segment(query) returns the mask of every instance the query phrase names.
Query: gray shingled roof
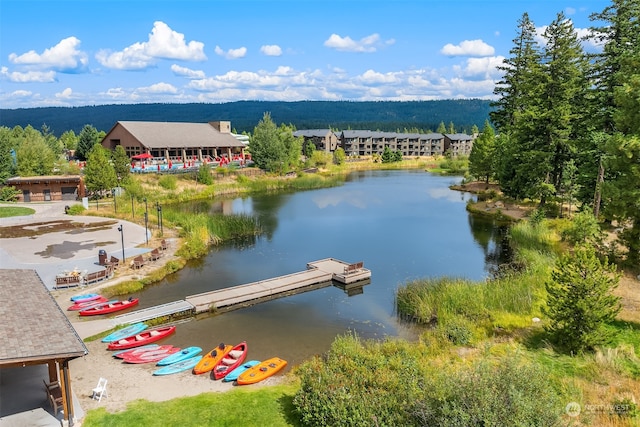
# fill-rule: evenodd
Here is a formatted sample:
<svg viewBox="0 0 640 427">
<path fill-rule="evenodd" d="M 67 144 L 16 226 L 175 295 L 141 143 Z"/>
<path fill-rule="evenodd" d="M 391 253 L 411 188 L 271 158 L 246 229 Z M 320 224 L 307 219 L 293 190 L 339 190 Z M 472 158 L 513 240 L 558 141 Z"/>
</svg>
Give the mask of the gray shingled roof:
<svg viewBox="0 0 640 427">
<path fill-rule="evenodd" d="M 177 148 L 210 147 L 220 148 L 235 147 L 244 147 L 245 145 L 229 133 L 221 133 L 211 125 L 207 123 L 162 122 L 129 121 L 119 121 L 118 123 L 136 138 L 141 144 L 150 149 Z"/>
<path fill-rule="evenodd" d="M 14 363 L 40 361 L 57 358 L 62 359 L 69 359 L 78 357 L 88 354 L 87 349 L 64 313 L 49 292 L 35 270 L 23 269 L 0 269 L 0 334 L 2 341 L 0 348 L 0 366 Z"/>
<path fill-rule="evenodd" d="M 327 136 L 327 135 L 331 133 L 331 129 L 305 129 L 303 130 L 297 130 L 293 132 L 293 136 L 296 137 L 302 136 L 303 137 L 321 137 L 323 138 Z"/>
<path fill-rule="evenodd" d="M 464 141 L 468 141 L 474 139 L 469 135 L 461 133 L 456 133 L 454 134 L 445 134 L 445 136 L 451 140 Z"/>
</svg>

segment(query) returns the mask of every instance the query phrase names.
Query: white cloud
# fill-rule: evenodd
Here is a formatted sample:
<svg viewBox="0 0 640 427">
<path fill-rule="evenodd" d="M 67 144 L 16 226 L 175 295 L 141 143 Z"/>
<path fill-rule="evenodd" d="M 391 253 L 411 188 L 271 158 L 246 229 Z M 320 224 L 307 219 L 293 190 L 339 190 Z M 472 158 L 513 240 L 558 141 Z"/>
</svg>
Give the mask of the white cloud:
<svg viewBox="0 0 640 427">
<path fill-rule="evenodd" d="M 566 7 L 565 10 L 565 14 L 568 15 L 572 15 L 576 13 L 576 9 L 572 7 Z"/>
<path fill-rule="evenodd" d="M 354 52 L 364 52 L 368 53 L 377 51 L 377 47 L 383 45 L 390 45 L 396 42 L 392 39 L 382 42 L 381 43 L 379 34 L 375 33 L 365 37 L 356 42 L 348 36 L 342 37 L 334 33 L 324 42 L 324 46 L 335 49 L 339 51 Z"/>
<path fill-rule="evenodd" d="M 33 92 L 25 90 L 15 90 L 17 91 L 13 91 L 10 95 L 11 97 L 22 98 L 31 97 L 33 94 Z"/>
<path fill-rule="evenodd" d="M 397 73 L 382 73 L 376 72 L 372 70 L 368 70 L 358 77 L 358 79 L 365 84 L 376 85 L 389 84 L 393 84 L 398 82 Z"/>
<path fill-rule="evenodd" d="M 81 42 L 75 37 L 69 37 L 62 40 L 56 45 L 50 48 L 46 49 L 40 54 L 32 50 L 20 55 L 13 53 L 9 54 L 9 59 L 13 64 L 27 66 L 38 69 L 48 69 L 68 73 L 78 72 L 84 70 L 88 62 L 87 54 L 77 49 Z"/>
<path fill-rule="evenodd" d="M 156 21 L 147 42 L 137 42 L 118 52 L 112 52 L 108 50 L 101 50 L 96 54 L 96 58 L 104 67 L 123 70 L 130 70 L 143 69 L 152 66 L 159 59 L 169 59 L 189 61 L 202 61 L 208 59 L 204 53 L 204 43 L 195 41 L 185 42 L 184 34 L 174 31 L 167 25 L 160 21 Z"/>
<path fill-rule="evenodd" d="M 36 71 L 18 72 L 16 71 L 10 72 L 7 67 L 2 67 L 0 70 L 0 74 L 5 78 L 12 82 L 19 83 L 31 83 L 36 82 L 45 83 L 56 82 L 56 75 L 55 71 Z"/>
<path fill-rule="evenodd" d="M 60 92 L 55 94 L 55 97 L 59 99 L 70 99 L 72 96 L 73 92 L 71 88 L 67 88 Z"/>
<path fill-rule="evenodd" d="M 463 40 L 459 45 L 454 45 L 450 43 L 445 45 L 440 51 L 443 55 L 450 56 L 470 56 L 481 57 L 494 55 L 496 49 L 479 39 L 474 40 Z"/>
<path fill-rule="evenodd" d="M 463 72 L 466 77 L 480 77 L 485 79 L 498 78 L 502 75 L 502 72 L 496 68 L 503 64 L 505 57 L 501 56 L 490 56 L 492 57 L 474 58 L 468 58 L 466 66 Z"/>
<path fill-rule="evenodd" d="M 277 45 L 264 45 L 260 48 L 260 52 L 267 56 L 281 56 L 282 54 L 282 49 Z"/>
<path fill-rule="evenodd" d="M 214 50 L 217 55 L 225 57 L 227 59 L 235 59 L 242 58 L 246 55 L 247 51 L 246 47 L 243 47 L 235 49 L 229 49 L 226 53 L 223 49 L 218 46 L 216 46 Z"/>
<path fill-rule="evenodd" d="M 167 83 L 162 82 L 158 83 L 145 87 L 141 87 L 136 90 L 136 92 L 143 93 L 149 93 L 170 94 L 174 94 L 179 91 L 172 85 Z"/>
<path fill-rule="evenodd" d="M 193 70 L 186 67 L 182 67 L 176 64 L 171 64 L 171 70 L 175 75 L 191 79 L 195 79 L 197 78 L 201 79 L 205 77 L 204 71 L 200 70 Z"/>
</svg>

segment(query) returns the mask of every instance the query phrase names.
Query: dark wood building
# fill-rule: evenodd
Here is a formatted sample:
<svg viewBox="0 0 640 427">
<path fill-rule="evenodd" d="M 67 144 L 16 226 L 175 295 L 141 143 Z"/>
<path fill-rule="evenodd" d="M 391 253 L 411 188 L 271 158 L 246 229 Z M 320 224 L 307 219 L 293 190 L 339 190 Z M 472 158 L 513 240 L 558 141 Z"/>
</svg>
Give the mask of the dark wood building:
<svg viewBox="0 0 640 427">
<path fill-rule="evenodd" d="M 202 123 L 164 122 L 124 121 L 118 121 L 114 126 L 105 136 L 101 143 L 106 149 L 113 150 L 119 145 L 123 147 L 126 153 L 130 158 L 144 154 L 149 154 L 152 158 L 176 161 L 195 160 L 199 161 L 212 160 L 221 157 L 231 158 L 238 155 L 244 157 L 245 144 L 231 133 L 231 125 L 229 121 Z"/>
<path fill-rule="evenodd" d="M 14 187 L 19 190 L 18 201 L 21 202 L 64 201 L 62 200 L 74 201 L 82 199 L 85 195 L 85 186 L 82 177 L 78 175 L 55 175 L 51 176 L 15 177 L 7 179 L 6 184 Z"/>
</svg>

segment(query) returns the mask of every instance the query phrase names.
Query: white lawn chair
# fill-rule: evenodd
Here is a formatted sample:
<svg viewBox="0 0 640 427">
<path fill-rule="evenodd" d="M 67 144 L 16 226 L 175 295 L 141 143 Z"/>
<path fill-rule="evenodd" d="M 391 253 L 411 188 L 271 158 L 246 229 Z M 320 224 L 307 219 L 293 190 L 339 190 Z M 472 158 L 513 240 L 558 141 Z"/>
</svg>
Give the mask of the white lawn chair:
<svg viewBox="0 0 640 427">
<path fill-rule="evenodd" d="M 92 390 L 92 399 L 96 399 L 96 397 L 98 401 L 101 401 L 103 395 L 108 396 L 107 389 L 107 379 L 101 377 L 98 382 L 97 386 Z"/>
</svg>

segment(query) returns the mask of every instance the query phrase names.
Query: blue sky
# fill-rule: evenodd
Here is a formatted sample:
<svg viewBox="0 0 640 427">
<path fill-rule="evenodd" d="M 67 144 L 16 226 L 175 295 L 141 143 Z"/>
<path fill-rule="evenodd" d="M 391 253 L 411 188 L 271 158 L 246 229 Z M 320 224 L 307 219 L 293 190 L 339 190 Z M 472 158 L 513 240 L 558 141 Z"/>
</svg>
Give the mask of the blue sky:
<svg viewBox="0 0 640 427">
<path fill-rule="evenodd" d="M 292 101 L 301 100 L 390 100 L 397 101 L 465 98 L 490 98 L 499 74 L 496 69 L 512 47 L 518 20 L 526 10 L 540 32 L 563 11 L 582 35 L 591 24 L 589 14 L 602 11 L 610 2 L 602 0 L 341 0 L 232 0 L 191 0 L 175 1 L 153 0 L 0 0 L 0 108 L 15 108 L 159 102 L 168 103 L 202 102 L 217 103 L 244 100 Z"/>
</svg>

